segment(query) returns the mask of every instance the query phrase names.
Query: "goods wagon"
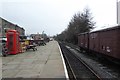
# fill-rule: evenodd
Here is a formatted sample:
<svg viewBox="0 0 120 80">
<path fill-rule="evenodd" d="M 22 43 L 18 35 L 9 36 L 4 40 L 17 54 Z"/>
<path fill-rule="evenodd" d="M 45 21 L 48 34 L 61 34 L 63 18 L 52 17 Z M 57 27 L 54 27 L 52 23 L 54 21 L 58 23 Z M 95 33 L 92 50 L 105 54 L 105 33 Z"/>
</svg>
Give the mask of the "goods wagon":
<svg viewBox="0 0 120 80">
<path fill-rule="evenodd" d="M 89 49 L 89 33 L 85 33 L 87 34 L 84 34 L 84 45 L 85 49 Z"/>
<path fill-rule="evenodd" d="M 93 32 L 88 35 L 90 35 L 89 38 L 89 49 L 90 51 L 94 51 L 99 52 L 99 48 L 100 42 L 99 41 L 100 39 L 99 32 Z"/>
<path fill-rule="evenodd" d="M 79 45 L 80 49 L 85 50 L 92 52 L 95 52 L 97 54 L 104 54 L 102 55 L 108 56 L 112 59 L 115 59 L 120 60 L 120 26 L 116 26 L 114 27 L 101 30 L 88 33 L 83 33 L 78 35 L 78 47 Z"/>
<path fill-rule="evenodd" d="M 120 59 L 120 26 L 118 26 L 116 27 L 110 28 L 103 30 L 99 32 L 99 52 L 104 54 L 115 58 Z"/>
<path fill-rule="evenodd" d="M 84 46 L 85 44 L 85 39 L 84 34 L 79 34 L 78 37 L 78 46 L 79 46 L 81 50 L 85 48 Z"/>
<path fill-rule="evenodd" d="M 78 44 L 81 50 L 87 49 L 85 50 L 87 50 L 89 46 L 89 33 L 82 33 L 78 35 Z"/>
</svg>

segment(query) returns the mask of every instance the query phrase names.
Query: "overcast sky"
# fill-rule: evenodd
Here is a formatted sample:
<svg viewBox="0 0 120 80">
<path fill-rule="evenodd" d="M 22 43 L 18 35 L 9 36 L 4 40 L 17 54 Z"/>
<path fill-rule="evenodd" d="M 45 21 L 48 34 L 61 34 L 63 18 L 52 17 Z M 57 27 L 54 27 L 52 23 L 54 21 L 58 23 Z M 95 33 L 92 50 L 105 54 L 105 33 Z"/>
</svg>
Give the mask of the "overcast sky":
<svg viewBox="0 0 120 80">
<path fill-rule="evenodd" d="M 65 29 L 66 29 L 68 24 L 70 20 L 74 14 L 80 11 L 84 11 L 82 10 L 87 7 L 89 8 L 91 13 L 94 18 L 93 20 L 97 23 L 96 24 L 97 27 L 108 26 L 116 25 L 116 0 L 0 0 L 1 4 L 0 5 L 1 6 L 0 9 L 2 13 L 0 13 L 0 16 L 5 19 L 24 28 L 26 33 L 26 34 L 37 33 L 37 32 L 42 33 L 42 31 L 43 31 L 49 35 L 53 35 L 58 34 L 64 30 Z"/>
</svg>

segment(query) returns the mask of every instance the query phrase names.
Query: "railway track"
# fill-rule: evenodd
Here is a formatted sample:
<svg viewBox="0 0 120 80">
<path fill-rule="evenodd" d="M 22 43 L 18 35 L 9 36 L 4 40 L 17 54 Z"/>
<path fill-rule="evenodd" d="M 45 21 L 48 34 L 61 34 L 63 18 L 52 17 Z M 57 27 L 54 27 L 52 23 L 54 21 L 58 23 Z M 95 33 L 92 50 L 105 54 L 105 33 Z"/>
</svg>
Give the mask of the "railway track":
<svg viewBox="0 0 120 80">
<path fill-rule="evenodd" d="M 101 79 L 88 65 L 82 60 L 78 57 L 66 47 L 69 47 L 64 45 L 65 44 L 59 43 L 64 57 L 65 61 L 65 62 L 67 66 L 68 73 L 70 80 L 80 80 L 78 79 L 83 80 L 81 79 L 90 80 L 101 80 Z"/>
<path fill-rule="evenodd" d="M 119 80 L 120 78 L 120 72 L 119 67 L 120 69 L 120 64 L 116 64 L 116 63 L 110 60 L 104 58 L 104 59 L 99 58 L 99 59 L 96 57 L 92 55 L 90 56 L 89 54 L 83 53 L 83 54 L 92 60 L 93 60 L 98 63 L 95 65 L 98 65 L 98 67 L 104 70 L 105 71 L 107 71 L 105 72 L 111 75 L 111 77 L 106 77 L 102 76 L 102 78 L 108 78 L 116 80 Z M 64 43 L 69 46 L 75 50 L 81 53 L 78 47 L 78 46 L 73 45 L 73 44 L 68 43 Z M 98 73 L 99 73 L 99 72 L 98 71 Z M 101 74 L 101 73 L 100 72 L 100 74 Z M 105 75 L 106 75 L 106 74 L 105 73 Z"/>
</svg>

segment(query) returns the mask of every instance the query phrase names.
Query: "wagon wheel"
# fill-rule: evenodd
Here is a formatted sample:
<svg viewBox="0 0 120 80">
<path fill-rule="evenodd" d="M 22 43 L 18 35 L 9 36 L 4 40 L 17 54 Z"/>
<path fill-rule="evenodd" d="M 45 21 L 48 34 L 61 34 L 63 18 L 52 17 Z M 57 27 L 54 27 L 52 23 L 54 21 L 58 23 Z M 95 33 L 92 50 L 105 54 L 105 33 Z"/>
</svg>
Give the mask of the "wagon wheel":
<svg viewBox="0 0 120 80">
<path fill-rule="evenodd" d="M 2 54 L 3 58 L 4 57 L 8 56 L 6 54 Z"/>
<path fill-rule="evenodd" d="M 34 47 L 33 50 L 34 51 L 35 51 Z"/>
<path fill-rule="evenodd" d="M 8 55 L 8 51 L 7 48 L 3 48 L 5 49 L 2 49 L 2 56 L 5 57 Z"/>
</svg>

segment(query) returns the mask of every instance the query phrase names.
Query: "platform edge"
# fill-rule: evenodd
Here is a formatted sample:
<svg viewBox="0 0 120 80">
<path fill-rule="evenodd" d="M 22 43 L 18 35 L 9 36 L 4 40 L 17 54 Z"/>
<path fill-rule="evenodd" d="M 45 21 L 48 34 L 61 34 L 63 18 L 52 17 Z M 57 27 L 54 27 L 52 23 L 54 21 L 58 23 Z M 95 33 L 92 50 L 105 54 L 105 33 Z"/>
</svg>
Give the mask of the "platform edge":
<svg viewBox="0 0 120 80">
<path fill-rule="evenodd" d="M 65 60 L 64 60 L 60 46 L 59 45 L 57 41 L 57 44 L 60 52 L 60 56 L 61 55 L 64 68 L 65 75 L 68 80 L 69 80 L 68 72 L 65 64 Z"/>
</svg>

